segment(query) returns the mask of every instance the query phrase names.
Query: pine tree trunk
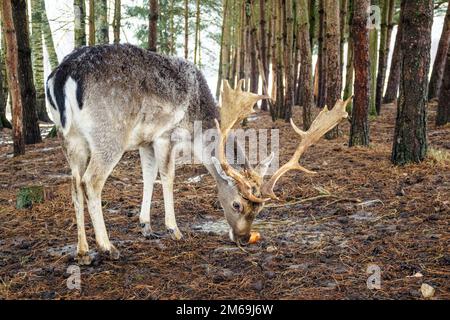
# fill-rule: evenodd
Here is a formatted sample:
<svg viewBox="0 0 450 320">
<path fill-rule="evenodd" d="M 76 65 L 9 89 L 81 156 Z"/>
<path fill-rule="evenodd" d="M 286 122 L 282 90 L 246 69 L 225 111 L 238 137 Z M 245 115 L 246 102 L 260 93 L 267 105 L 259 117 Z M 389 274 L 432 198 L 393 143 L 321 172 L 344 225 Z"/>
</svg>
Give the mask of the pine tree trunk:
<svg viewBox="0 0 450 320">
<path fill-rule="evenodd" d="M 250 49 L 250 91 L 254 93 L 258 93 L 259 77 L 259 72 L 257 58 L 257 50 L 256 52 L 257 46 L 256 47 L 257 39 L 257 29 L 255 24 L 251 23 L 253 19 L 254 10 L 253 5 L 251 0 L 247 0 L 247 21 L 250 37 L 249 41 Z"/>
<path fill-rule="evenodd" d="M 96 44 L 109 44 L 109 28 L 108 19 L 107 0 L 95 0 L 95 14 L 96 22 L 95 20 L 96 32 Z"/>
<path fill-rule="evenodd" d="M 6 109 L 8 97 L 8 89 L 6 69 L 5 60 L 5 46 L 6 48 L 5 34 L 2 21 L 0 21 L 1 38 L 0 59 L 0 130 L 6 128 L 13 129 L 11 124 L 6 117 Z M 1 7 L 0 9 L 0 17 L 1 15 Z"/>
<path fill-rule="evenodd" d="M 34 75 L 34 80 L 36 91 L 36 108 L 38 120 L 49 123 L 51 121 L 47 113 L 44 84 L 44 71 L 43 56 L 42 33 L 41 24 L 42 26 L 42 7 L 41 0 L 31 0 L 31 13 L 32 17 L 31 22 L 32 32 L 31 36 L 32 52 L 32 59 Z"/>
<path fill-rule="evenodd" d="M 280 118 L 281 113 L 284 108 L 284 76 L 283 72 L 284 68 L 283 45 L 283 17 L 282 10 L 283 12 L 282 0 L 278 0 L 276 7 L 277 12 L 276 17 L 277 28 L 275 33 L 276 37 L 276 92 L 276 100 L 275 115 L 275 119 Z"/>
<path fill-rule="evenodd" d="M 268 85 L 267 81 L 269 74 L 268 51 L 266 41 L 267 37 L 266 22 L 266 0 L 260 0 L 259 5 L 260 19 L 259 24 L 260 22 L 259 38 L 260 36 L 260 49 L 261 61 L 263 69 L 263 86 L 268 89 Z M 268 111 L 268 106 L 267 108 L 268 103 L 266 99 L 263 99 L 261 103 L 261 111 Z M 264 92 L 264 94 L 268 94 L 268 92 Z"/>
<path fill-rule="evenodd" d="M 292 116 L 292 108 L 294 103 L 295 93 L 295 77 L 293 55 L 294 41 L 293 37 L 294 33 L 294 26 L 293 5 L 292 0 L 286 0 L 285 6 L 285 10 L 286 32 L 287 33 L 286 40 L 286 44 L 284 48 L 285 54 L 285 74 L 286 80 L 285 107 L 284 105 L 285 110 L 283 116 L 286 121 L 289 121 Z"/>
<path fill-rule="evenodd" d="M 118 44 L 120 43 L 120 39 L 121 19 L 121 0 L 115 0 L 114 5 L 114 9 L 113 28 L 114 40 L 114 44 Z M 82 0 L 83 2 L 84 4 L 84 0 Z"/>
<path fill-rule="evenodd" d="M 23 133 L 26 144 L 34 144 L 42 141 L 38 123 L 36 107 L 36 91 L 33 80 L 33 75 L 31 53 L 29 30 L 29 21 L 27 15 L 27 5 L 26 0 L 17 0 L 12 2 L 12 9 L 14 25 L 16 31 L 16 35 L 18 50 L 18 55 L 19 61 L 18 66 L 20 89 L 21 89 L 23 120 Z"/>
<path fill-rule="evenodd" d="M 334 106 L 337 100 L 341 98 L 341 90 L 342 88 L 340 70 L 340 27 L 339 6 L 339 2 L 334 0 L 325 0 L 326 24 L 326 46 L 327 50 L 326 77 L 326 88 L 327 86 L 326 104 L 330 109 Z M 326 139 L 333 139 L 338 137 L 338 126 L 337 126 L 326 134 Z"/>
<path fill-rule="evenodd" d="M 437 112 L 436 123 L 437 126 L 444 125 L 450 122 L 450 102 L 449 104 L 450 98 L 450 50 L 448 50 L 447 53 L 446 61 L 442 83 L 440 93 Z"/>
<path fill-rule="evenodd" d="M 188 49 L 189 35 L 189 5 L 188 0 L 184 0 L 184 58 L 187 59 L 188 59 L 188 55 L 189 53 Z"/>
<path fill-rule="evenodd" d="M 402 19 L 403 9 L 405 0 L 402 0 L 401 6 L 399 23 L 398 25 L 396 38 L 394 48 L 387 85 L 383 101 L 385 104 L 394 102 L 397 100 L 397 96 L 400 78 L 400 71 L 402 55 L 401 48 L 401 41 L 403 30 L 401 21 Z"/>
<path fill-rule="evenodd" d="M 55 69 L 58 65 L 59 63 L 54 44 L 53 37 L 49 22 L 47 16 L 46 12 L 45 1 L 41 0 L 42 10 L 42 30 L 44 38 L 44 41 L 51 69 Z"/>
<path fill-rule="evenodd" d="M 222 82 L 222 79 L 227 79 L 226 75 L 228 71 L 229 52 L 228 35 L 228 24 L 229 26 L 228 17 L 228 4 L 229 0 L 223 0 L 223 12 L 221 36 L 220 55 L 219 62 L 218 79 L 216 89 L 216 99 L 218 100 L 220 95 L 220 91 Z"/>
<path fill-rule="evenodd" d="M 389 27 L 392 23 L 394 8 L 395 0 L 384 0 L 383 3 L 380 37 L 379 55 L 378 66 L 378 72 L 376 82 L 375 107 L 377 115 L 380 115 L 381 111 L 382 98 L 384 87 L 385 81 L 386 67 L 389 54 L 390 36 Z"/>
<path fill-rule="evenodd" d="M 426 109 L 427 99 L 428 76 L 430 65 L 431 29 L 433 18 L 433 0 L 417 0 L 415 1 L 405 1 L 404 8 L 404 13 L 402 17 L 402 24 L 405 31 L 402 35 L 401 47 L 403 55 L 402 59 L 400 83 L 400 93 L 397 111 L 394 140 L 392 154 L 392 161 L 394 164 L 401 165 L 412 162 L 420 162 L 425 158 L 427 149 Z"/>
<path fill-rule="evenodd" d="M 369 145 L 369 125 L 368 118 L 370 94 L 370 77 L 369 42 L 369 31 L 367 28 L 368 10 L 370 5 L 370 0 L 353 0 L 354 14 L 352 20 L 351 32 L 353 40 L 354 52 L 354 68 L 355 72 L 354 91 L 355 92 L 351 116 L 351 127 L 349 141 L 349 147 L 360 145 L 366 146 Z"/>
<path fill-rule="evenodd" d="M 76 48 L 78 47 L 85 46 L 86 44 L 86 29 L 85 22 L 86 14 L 85 1 L 83 0 L 74 0 L 74 14 L 75 18 L 74 23 L 74 44 Z"/>
<path fill-rule="evenodd" d="M 309 18 L 308 4 L 308 0 L 300 0 L 298 4 L 299 5 L 298 12 L 299 26 L 298 37 L 300 52 L 300 70 L 298 82 L 300 100 L 303 107 L 303 129 L 308 130 L 312 121 L 312 116 L 311 114 L 314 103 L 313 89 L 312 68 L 312 55 L 311 50 Z"/>
<path fill-rule="evenodd" d="M 194 56 L 194 64 L 197 64 L 199 59 L 198 57 L 199 53 L 200 32 L 200 0 L 196 0 L 196 14 L 195 33 L 195 37 Z"/>
<path fill-rule="evenodd" d="M 354 48 L 353 37 L 351 34 L 348 40 L 347 56 L 346 69 L 346 77 L 344 90 L 343 97 L 344 100 L 348 99 L 349 97 L 353 95 L 354 68 Z M 353 24 L 353 4 L 354 0 L 350 0 L 348 8 L 349 15 L 348 22 L 350 29 Z M 352 106 L 352 102 L 350 102 L 346 109 L 351 110 Z"/>
<path fill-rule="evenodd" d="M 89 37 L 88 42 L 89 46 L 94 46 L 95 44 L 96 33 L 95 18 L 95 4 L 94 0 L 89 0 Z"/>
<path fill-rule="evenodd" d="M 444 23 L 442 32 L 433 66 L 432 72 L 429 85 L 428 94 L 428 100 L 439 97 L 442 81 L 444 74 L 446 59 L 447 51 L 449 50 L 450 40 L 450 4 L 448 4 L 447 10 Z"/>
<path fill-rule="evenodd" d="M 370 65 L 370 79 L 371 77 L 370 86 L 370 102 L 369 111 L 370 115 L 374 116 L 377 114 L 376 111 L 375 101 L 376 95 L 376 78 L 377 72 L 378 50 L 378 31 L 375 27 L 370 29 L 369 36 L 369 43 Z"/>
<path fill-rule="evenodd" d="M 310 31 L 309 29 L 310 36 L 309 34 L 310 40 L 310 47 L 312 52 L 314 51 L 314 47 L 315 43 L 314 40 L 316 36 L 316 0 L 309 0 L 309 19 Z"/>
<path fill-rule="evenodd" d="M 343 83 L 343 79 L 344 59 L 344 47 L 346 42 L 348 41 L 347 36 L 347 31 L 346 29 L 348 16 L 348 12 L 349 0 L 340 0 L 340 67 L 341 83 Z"/>
<path fill-rule="evenodd" d="M 12 103 L 13 140 L 14 157 L 25 153 L 25 145 L 22 127 L 22 118 L 23 114 L 22 109 L 22 101 L 19 83 L 19 76 L 18 63 L 19 59 L 18 54 L 18 50 L 16 34 L 13 18 L 11 0 L 1 0 L 2 9 L 1 11 L 5 34 L 4 35 L 6 40 L 6 64 L 8 79 L 8 84 L 10 91 Z"/>
<path fill-rule="evenodd" d="M 322 109 L 326 103 L 327 97 L 327 85 L 326 87 L 327 79 L 326 67 L 327 65 L 327 43 L 325 40 L 325 36 L 327 20 L 324 4 L 325 0 L 319 0 L 319 25 L 318 48 L 318 83 L 317 106 Z"/>
</svg>

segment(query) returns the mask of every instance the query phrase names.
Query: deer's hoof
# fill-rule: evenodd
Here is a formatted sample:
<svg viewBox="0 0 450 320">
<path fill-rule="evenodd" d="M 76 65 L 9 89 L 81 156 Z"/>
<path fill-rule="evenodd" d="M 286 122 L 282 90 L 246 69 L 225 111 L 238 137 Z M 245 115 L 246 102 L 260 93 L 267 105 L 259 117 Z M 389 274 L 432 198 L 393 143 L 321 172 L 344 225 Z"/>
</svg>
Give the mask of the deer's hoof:
<svg viewBox="0 0 450 320">
<path fill-rule="evenodd" d="M 102 250 L 101 251 L 101 255 L 102 259 L 104 257 L 111 259 L 109 260 L 118 260 L 120 257 L 120 252 L 115 246 L 111 245 L 110 249 Z"/>
<path fill-rule="evenodd" d="M 78 264 L 81 265 L 90 265 L 92 261 L 92 259 L 87 251 L 83 253 L 77 253 L 77 255 L 76 259 Z"/>
<path fill-rule="evenodd" d="M 147 239 L 158 239 L 162 237 L 163 235 L 163 234 L 156 232 L 153 231 L 149 223 L 141 223 L 142 232 L 143 236 Z"/>
<path fill-rule="evenodd" d="M 170 235 L 173 240 L 181 240 L 183 237 L 182 233 L 181 233 L 177 227 L 175 228 L 167 228 L 167 231 L 169 235 Z"/>
</svg>

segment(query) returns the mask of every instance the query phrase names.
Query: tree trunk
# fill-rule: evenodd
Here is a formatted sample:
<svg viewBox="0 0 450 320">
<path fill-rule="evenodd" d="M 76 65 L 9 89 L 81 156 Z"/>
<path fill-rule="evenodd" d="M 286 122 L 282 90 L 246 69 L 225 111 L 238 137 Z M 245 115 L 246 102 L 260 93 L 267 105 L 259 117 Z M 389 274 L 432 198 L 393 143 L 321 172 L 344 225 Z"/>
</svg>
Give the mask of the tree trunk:
<svg viewBox="0 0 450 320">
<path fill-rule="evenodd" d="M 189 33 L 189 9 L 188 0 L 184 0 L 184 58 L 187 59 L 188 59 L 188 55 L 189 51 L 188 52 Z"/>
<path fill-rule="evenodd" d="M 380 115 L 381 110 L 382 98 L 384 87 L 385 81 L 386 67 L 389 54 L 390 38 L 389 26 L 392 24 L 393 14 L 394 14 L 395 0 L 384 0 L 383 3 L 380 37 L 379 55 L 378 66 L 378 72 L 376 82 L 375 107 L 377 115 Z"/>
<path fill-rule="evenodd" d="M 95 4 L 94 0 L 89 0 L 89 37 L 88 42 L 89 46 L 94 46 L 95 44 L 96 33 L 95 18 Z"/>
<path fill-rule="evenodd" d="M 275 33 L 276 37 L 276 92 L 276 100 L 275 115 L 275 119 L 279 118 L 281 113 L 284 108 L 284 77 L 283 73 L 284 69 L 283 44 L 283 11 L 282 0 L 278 0 L 276 7 L 277 12 L 276 17 L 277 28 Z"/>
<path fill-rule="evenodd" d="M 440 93 L 437 112 L 436 123 L 437 126 L 444 125 L 450 122 L 450 102 L 449 104 L 450 98 L 450 50 L 448 50 L 447 53 L 445 68 Z"/>
<path fill-rule="evenodd" d="M 432 72 L 429 85 L 428 94 L 428 100 L 439 97 L 442 81 L 444 74 L 446 59 L 447 51 L 449 50 L 450 40 L 450 4 L 448 4 L 447 10 L 444 23 L 442 32 L 433 66 Z"/>
<path fill-rule="evenodd" d="M 314 50 L 314 44 L 315 46 L 314 40 L 316 36 L 316 0 L 309 0 L 309 19 L 310 31 L 309 29 L 310 36 L 309 34 L 310 40 L 310 44 L 311 52 L 315 51 Z"/>
<path fill-rule="evenodd" d="M 368 118 L 370 91 L 370 71 L 369 48 L 369 31 L 367 28 L 368 10 L 370 5 L 370 0 L 354 0 L 353 6 L 354 10 L 354 14 L 352 20 L 352 34 L 354 49 L 354 68 L 355 72 L 354 91 L 355 92 L 351 116 L 351 125 L 349 143 L 349 147 L 360 145 L 366 146 L 369 145 L 369 125 Z"/>
<path fill-rule="evenodd" d="M 376 27 L 373 27 L 369 33 L 369 43 L 370 65 L 370 102 L 369 111 L 370 115 L 374 116 L 377 114 L 375 105 L 376 91 L 376 78 L 377 72 L 378 50 L 378 31 Z"/>
<path fill-rule="evenodd" d="M 198 57 L 199 53 L 200 32 L 200 0 L 196 0 L 196 15 L 195 32 L 195 36 L 194 55 L 194 64 L 198 64 L 197 63 L 199 59 Z"/>
<path fill-rule="evenodd" d="M 0 21 L 1 38 L 0 59 L 0 130 L 6 128 L 13 129 L 11 124 L 6 117 L 6 111 L 8 96 L 8 89 L 6 69 L 5 60 L 5 46 L 6 48 L 5 34 L 2 21 Z M 0 17 L 1 15 L 1 7 L 0 9 Z"/>
<path fill-rule="evenodd" d="M 29 21 L 27 15 L 27 5 L 26 0 L 17 0 L 12 2 L 12 8 L 13 18 L 16 35 L 18 50 L 18 55 L 19 61 L 18 66 L 20 89 L 21 89 L 23 120 L 23 133 L 26 144 L 34 144 L 42 141 L 37 117 L 36 104 L 36 91 L 33 80 L 33 75 L 31 53 L 29 31 Z"/>
<path fill-rule="evenodd" d="M 251 0 L 247 0 L 247 23 L 250 33 L 250 37 L 249 41 L 250 47 L 250 91 L 254 93 L 258 93 L 259 77 L 259 73 L 257 59 L 257 50 L 256 52 L 257 46 L 256 47 L 257 39 L 257 31 L 256 24 L 250 23 L 253 19 L 254 11 L 253 5 Z"/>
<path fill-rule="evenodd" d="M 32 52 L 32 59 L 34 75 L 34 80 L 36 91 L 36 108 L 38 120 L 45 122 L 51 122 L 46 109 L 46 104 L 44 84 L 44 69 L 43 56 L 42 33 L 42 11 L 43 7 L 41 1 L 43 0 L 31 0 L 31 22 L 32 32 L 31 36 Z"/>
<path fill-rule="evenodd" d="M 303 107 L 303 129 L 308 130 L 311 124 L 312 120 L 311 110 L 314 104 L 312 71 L 312 57 L 311 50 L 309 18 L 308 4 L 308 0 L 299 0 L 298 16 L 299 22 L 298 38 L 300 50 L 300 70 L 298 82 L 300 100 Z"/>
<path fill-rule="evenodd" d="M 114 44 L 118 44 L 120 43 L 120 39 L 121 19 L 121 0 L 115 0 L 114 5 L 114 9 L 113 28 L 114 40 Z"/>
<path fill-rule="evenodd" d="M 260 0 L 259 5 L 260 19 L 259 24 L 260 22 L 260 28 L 259 32 L 260 40 L 260 51 L 263 74 L 262 76 L 264 80 L 263 85 L 267 90 L 268 86 L 267 80 L 269 75 L 268 51 L 266 41 L 267 37 L 266 22 L 266 0 Z M 267 111 L 268 109 L 267 104 L 268 106 L 268 101 L 264 98 L 261 103 L 261 111 Z M 268 94 L 268 92 L 264 92 L 264 94 Z"/>
<path fill-rule="evenodd" d="M 400 93 L 398 106 L 392 155 L 392 161 L 394 164 L 401 165 L 411 162 L 420 162 L 425 158 L 427 149 L 426 113 L 428 78 L 430 63 L 431 29 L 433 18 L 433 0 L 417 0 L 415 1 L 405 1 L 402 22 L 405 31 L 402 35 L 401 47 L 403 55 L 402 60 L 400 82 Z"/>
<path fill-rule="evenodd" d="M 327 0 L 319 0 L 319 25 L 318 48 L 318 82 L 317 105 L 320 109 L 326 104 L 327 94 L 327 88 L 326 84 L 327 80 L 326 68 L 327 62 L 327 50 L 325 38 L 325 32 L 327 22 L 326 19 L 326 14 L 324 6 L 324 2 Z"/>
<path fill-rule="evenodd" d="M 348 39 L 347 38 L 347 31 L 346 29 L 348 16 L 348 12 L 349 0 L 340 0 L 340 67 L 341 83 L 343 83 L 343 79 L 344 59 L 344 46 Z"/>
<path fill-rule="evenodd" d="M 55 69 L 58 65 L 59 63 L 54 44 L 53 37 L 49 22 L 47 16 L 46 12 L 45 1 L 41 0 L 42 10 L 42 30 L 44 38 L 45 45 L 51 69 Z"/>
<path fill-rule="evenodd" d="M 286 34 L 286 43 L 284 47 L 285 55 L 285 78 L 286 83 L 285 104 L 285 110 L 283 116 L 286 121 L 289 121 L 292 116 L 292 108 L 294 103 L 295 91 L 295 77 L 293 55 L 294 41 L 293 37 L 294 33 L 294 26 L 293 5 L 292 0 L 286 0 L 285 7 Z"/>
<path fill-rule="evenodd" d="M 96 22 L 95 20 L 96 32 L 96 44 L 109 44 L 109 28 L 108 19 L 107 0 L 95 0 L 95 14 Z"/>
<path fill-rule="evenodd" d="M 4 26 L 6 45 L 6 63 L 8 79 L 12 103 L 13 138 L 14 157 L 25 153 L 25 147 L 24 138 L 22 130 L 22 100 L 20 91 L 19 80 L 18 60 L 19 60 L 16 34 L 12 12 L 11 0 L 1 0 L 2 9 L 1 12 Z"/>
<path fill-rule="evenodd" d="M 74 23 L 74 42 L 75 48 L 83 46 L 87 45 L 86 44 L 86 33 L 85 20 L 86 14 L 85 1 L 83 0 L 74 0 L 74 14 L 75 18 Z"/>
<path fill-rule="evenodd" d="M 326 46 L 327 50 L 326 79 L 327 94 L 326 97 L 326 105 L 331 109 L 333 107 L 337 100 L 341 98 L 341 90 L 342 88 L 340 70 L 340 28 L 339 5 L 339 1 L 331 0 L 325 0 L 326 28 Z M 326 139 L 333 139 L 338 137 L 338 126 L 337 126 L 326 134 Z"/>
<path fill-rule="evenodd" d="M 348 39 L 347 57 L 346 68 L 346 77 L 344 90 L 343 97 L 344 100 L 348 99 L 349 97 L 353 95 L 354 68 L 354 49 L 353 36 L 351 35 Z M 355 0 L 350 0 L 348 8 L 349 14 L 348 23 L 351 29 L 353 24 L 353 1 Z M 351 101 L 347 107 L 348 111 L 352 109 L 352 103 Z"/>
<path fill-rule="evenodd" d="M 218 79 L 216 89 L 216 99 L 218 100 L 220 95 L 220 91 L 223 78 L 227 79 L 226 75 L 228 71 L 229 52 L 229 48 L 228 37 L 229 36 L 228 29 L 229 22 L 228 21 L 228 4 L 229 0 L 223 0 L 223 14 L 222 23 L 220 53 L 219 62 Z"/>
<path fill-rule="evenodd" d="M 390 69 L 387 86 L 383 100 L 383 103 L 391 103 L 397 100 L 397 96 L 400 78 L 400 71 L 402 55 L 401 48 L 401 40 L 403 31 L 402 24 L 402 17 L 404 4 L 405 0 L 403 0 L 401 4 L 400 16 L 394 48 Z"/>
</svg>

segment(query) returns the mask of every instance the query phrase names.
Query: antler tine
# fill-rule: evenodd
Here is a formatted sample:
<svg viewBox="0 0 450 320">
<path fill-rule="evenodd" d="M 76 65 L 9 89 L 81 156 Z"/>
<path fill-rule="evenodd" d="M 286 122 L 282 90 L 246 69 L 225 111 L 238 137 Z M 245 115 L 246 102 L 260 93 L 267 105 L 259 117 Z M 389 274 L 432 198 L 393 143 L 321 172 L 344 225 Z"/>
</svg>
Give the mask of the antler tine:
<svg viewBox="0 0 450 320">
<path fill-rule="evenodd" d="M 299 170 L 312 174 L 316 173 L 299 165 L 299 159 L 306 150 L 309 147 L 316 142 L 327 132 L 336 126 L 340 121 L 348 116 L 346 109 L 347 104 L 351 101 L 352 97 L 351 97 L 345 101 L 338 100 L 333 109 L 330 110 L 326 107 L 320 112 L 311 125 L 308 131 L 303 131 L 296 126 L 291 118 L 291 124 L 294 130 L 301 138 L 301 140 L 294 154 L 290 160 L 275 172 L 268 182 L 261 187 L 261 192 L 263 196 L 267 196 L 273 199 L 278 199 L 273 190 L 280 177 L 290 170 Z"/>
<path fill-rule="evenodd" d="M 230 131 L 234 125 L 242 120 L 252 113 L 254 112 L 253 107 L 256 102 L 267 97 L 243 91 L 242 87 L 245 80 L 242 79 L 238 81 L 235 89 L 231 88 L 227 80 L 223 80 L 222 101 L 220 111 L 221 120 L 220 125 L 216 118 L 215 121 L 219 135 L 218 152 L 218 159 L 225 173 L 236 181 L 240 190 L 246 198 L 253 202 L 261 203 L 269 200 L 268 198 L 262 199 L 253 195 L 251 186 L 245 177 L 231 166 L 227 161 L 225 151 L 226 141 Z"/>
</svg>

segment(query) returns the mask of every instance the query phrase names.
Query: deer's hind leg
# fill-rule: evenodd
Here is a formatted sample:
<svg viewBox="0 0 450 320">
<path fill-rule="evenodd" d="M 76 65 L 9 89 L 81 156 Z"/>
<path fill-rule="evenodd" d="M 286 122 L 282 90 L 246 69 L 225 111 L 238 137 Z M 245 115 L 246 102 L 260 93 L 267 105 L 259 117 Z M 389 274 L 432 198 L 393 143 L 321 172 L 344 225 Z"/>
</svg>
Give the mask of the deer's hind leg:
<svg viewBox="0 0 450 320">
<path fill-rule="evenodd" d="M 103 216 L 101 202 L 101 192 L 108 177 L 122 156 L 123 151 L 114 150 L 99 150 L 93 149 L 91 152 L 91 157 L 87 168 L 82 178 L 82 185 L 92 223 L 94 228 L 95 236 L 98 247 L 101 252 L 106 253 L 113 259 L 118 259 L 120 255 L 118 250 L 110 243 Z"/>
<path fill-rule="evenodd" d="M 77 257 L 78 263 L 85 265 L 90 264 L 91 260 L 89 254 L 89 248 L 85 232 L 84 209 L 84 200 L 83 191 L 81 185 L 81 179 L 85 172 L 89 158 L 89 150 L 86 142 L 83 137 L 73 136 L 69 140 L 65 140 L 63 144 L 63 149 L 70 166 L 72 175 L 72 180 L 71 193 L 76 215 L 77 229 L 78 240 L 77 245 Z"/>
<path fill-rule="evenodd" d="M 158 171 L 154 150 L 152 145 L 147 145 L 139 148 L 143 177 L 143 195 L 141 209 L 140 213 L 139 220 L 142 230 L 143 235 L 147 238 L 159 237 L 158 235 L 152 231 L 150 220 L 150 215 L 152 195 L 153 191 L 154 183 L 156 179 Z"/>
</svg>

